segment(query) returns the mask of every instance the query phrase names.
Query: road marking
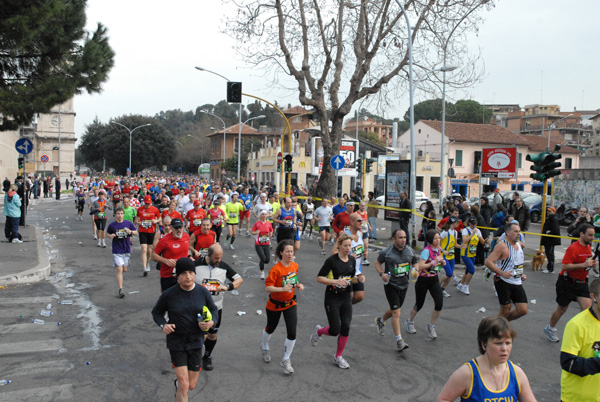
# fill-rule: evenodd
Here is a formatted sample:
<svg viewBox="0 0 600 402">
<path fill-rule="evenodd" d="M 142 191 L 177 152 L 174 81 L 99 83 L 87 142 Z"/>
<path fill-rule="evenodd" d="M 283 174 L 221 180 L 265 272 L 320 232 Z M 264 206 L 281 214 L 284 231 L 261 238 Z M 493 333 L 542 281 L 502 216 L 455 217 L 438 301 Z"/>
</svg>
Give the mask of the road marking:
<svg viewBox="0 0 600 402">
<path fill-rule="evenodd" d="M 48 302 L 52 302 L 54 299 L 50 296 L 46 297 L 18 297 L 4 298 L 0 299 L 0 305 L 5 305 L 16 304 L 23 305 L 33 303 L 47 304 Z"/>
<path fill-rule="evenodd" d="M 11 377 L 16 377 L 25 373 L 29 376 L 33 374 L 37 374 L 47 372 L 52 372 L 55 374 L 61 371 L 65 371 L 74 368 L 73 364 L 64 359 L 56 360 L 44 360 L 46 359 L 32 362 L 28 362 L 16 363 L 10 367 L 3 368 L 4 377 L 13 378 Z"/>
<path fill-rule="evenodd" d="M 44 340 L 42 341 L 36 341 L 16 342 L 5 344 L 0 344 L 0 356 L 5 356 L 28 353 L 51 352 L 60 350 L 63 346 L 62 340 Z"/>
<path fill-rule="evenodd" d="M 36 388 L 32 388 L 8 392 L 0 394 L 0 402 L 29 401 L 43 402 L 61 400 L 72 400 L 73 396 L 72 388 L 72 384 L 67 384 L 63 385 L 59 385 Z"/>
<path fill-rule="evenodd" d="M 4 325 L 0 327 L 0 334 L 11 334 L 22 333 L 41 332 L 45 332 L 56 331 L 59 327 L 53 322 L 46 322 L 46 325 L 38 325 L 31 323 Z M 41 317 L 41 319 L 45 319 L 47 317 Z"/>
</svg>

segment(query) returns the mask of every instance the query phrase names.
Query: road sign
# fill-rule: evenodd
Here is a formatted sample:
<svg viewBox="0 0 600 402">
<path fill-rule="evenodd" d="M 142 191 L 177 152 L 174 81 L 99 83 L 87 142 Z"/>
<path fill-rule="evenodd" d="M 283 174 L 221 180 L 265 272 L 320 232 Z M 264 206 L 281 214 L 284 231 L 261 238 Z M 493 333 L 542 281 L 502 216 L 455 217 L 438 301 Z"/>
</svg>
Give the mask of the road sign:
<svg viewBox="0 0 600 402">
<path fill-rule="evenodd" d="M 15 147 L 17 151 L 21 154 L 26 155 L 32 152 L 33 148 L 33 144 L 30 139 L 24 138 L 20 138 L 20 139 L 16 141 Z"/>
<path fill-rule="evenodd" d="M 255 179 L 255 175 L 253 172 L 251 175 L 251 180 L 254 181 Z"/>
<path fill-rule="evenodd" d="M 345 164 L 345 160 L 340 154 L 333 156 L 330 161 L 330 163 L 331 167 L 335 170 L 339 170 L 343 168 Z"/>
<path fill-rule="evenodd" d="M 40 159 L 42 161 L 40 162 L 47 163 L 49 161 L 49 157 L 46 155 L 42 155 Z"/>
<path fill-rule="evenodd" d="M 280 152 L 278 152 L 277 157 L 277 163 L 280 164 L 282 163 L 283 157 L 282 153 Z"/>
</svg>

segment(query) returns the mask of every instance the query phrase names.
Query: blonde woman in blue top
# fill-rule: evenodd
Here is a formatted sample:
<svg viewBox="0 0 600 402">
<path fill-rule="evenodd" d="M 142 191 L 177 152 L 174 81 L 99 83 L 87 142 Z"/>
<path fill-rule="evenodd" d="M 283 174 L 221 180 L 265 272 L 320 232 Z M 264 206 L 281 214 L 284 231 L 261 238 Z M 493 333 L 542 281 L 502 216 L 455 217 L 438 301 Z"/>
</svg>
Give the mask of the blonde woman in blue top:
<svg viewBox="0 0 600 402">
<path fill-rule="evenodd" d="M 459 396 L 461 401 L 483 402 L 488 401 L 506 401 L 537 402 L 533 393 L 527 377 L 522 369 L 509 360 L 513 340 L 516 333 L 505 318 L 496 316 L 483 319 L 479 325 L 477 338 L 480 356 L 464 364 L 451 375 L 438 397 L 437 402 L 450 402 L 456 400 Z"/>
</svg>

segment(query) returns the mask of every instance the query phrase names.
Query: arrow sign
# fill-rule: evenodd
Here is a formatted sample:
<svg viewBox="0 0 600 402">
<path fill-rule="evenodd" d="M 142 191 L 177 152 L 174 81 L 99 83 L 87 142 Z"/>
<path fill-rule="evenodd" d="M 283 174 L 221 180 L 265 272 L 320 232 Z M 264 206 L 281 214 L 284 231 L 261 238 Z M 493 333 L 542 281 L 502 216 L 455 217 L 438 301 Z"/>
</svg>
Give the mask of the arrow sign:
<svg viewBox="0 0 600 402">
<path fill-rule="evenodd" d="M 340 154 L 333 156 L 330 161 L 330 163 L 331 167 L 335 170 L 339 170 L 343 168 L 345 164 L 345 160 Z"/>
<path fill-rule="evenodd" d="M 33 144 L 29 139 L 25 138 L 20 138 L 22 139 L 17 140 L 15 146 L 17 152 L 21 154 L 26 155 L 32 152 L 33 148 Z"/>
</svg>

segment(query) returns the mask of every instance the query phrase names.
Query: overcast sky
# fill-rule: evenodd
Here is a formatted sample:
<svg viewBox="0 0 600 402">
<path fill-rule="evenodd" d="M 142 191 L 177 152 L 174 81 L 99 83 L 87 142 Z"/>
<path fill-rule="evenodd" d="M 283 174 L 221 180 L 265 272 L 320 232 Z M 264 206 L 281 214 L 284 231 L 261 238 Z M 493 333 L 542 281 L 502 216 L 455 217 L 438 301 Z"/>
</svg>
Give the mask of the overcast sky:
<svg viewBox="0 0 600 402">
<path fill-rule="evenodd" d="M 187 111 L 206 103 L 216 103 L 225 98 L 226 82 L 219 77 L 193 69 L 198 65 L 217 72 L 234 81 L 243 81 L 244 91 L 284 105 L 298 105 L 297 96 L 289 96 L 289 92 L 275 89 L 258 74 L 243 64 L 236 54 L 234 41 L 220 32 L 226 22 L 226 16 L 235 14 L 214 0 L 180 0 L 169 2 L 153 0 L 88 0 L 88 29 L 93 30 L 98 21 L 107 26 L 111 45 L 116 53 L 115 65 L 101 94 L 77 96 L 75 100 L 76 122 L 76 136 L 80 137 L 96 115 L 103 122 L 124 114 L 142 114 L 152 116 L 162 110 L 179 109 Z M 481 47 L 485 64 L 485 80 L 470 90 L 467 96 L 481 103 L 559 104 L 562 111 L 600 108 L 600 55 L 597 51 L 597 39 L 600 35 L 600 24 L 595 20 L 600 13 L 600 0 L 578 0 L 570 2 L 554 0 L 500 0 L 491 12 L 487 13 L 479 34 L 473 37 L 473 44 Z M 387 117 L 402 117 L 409 104 L 408 97 L 398 100 L 397 110 L 386 113 Z M 456 101 L 456 95 L 448 94 L 449 100 Z"/>
</svg>

